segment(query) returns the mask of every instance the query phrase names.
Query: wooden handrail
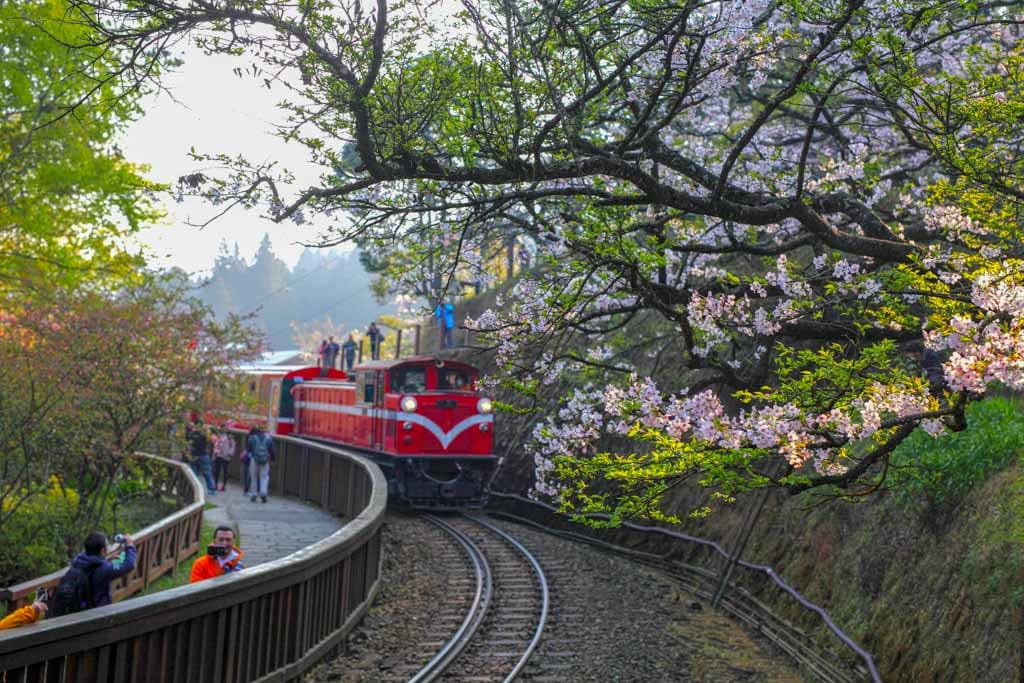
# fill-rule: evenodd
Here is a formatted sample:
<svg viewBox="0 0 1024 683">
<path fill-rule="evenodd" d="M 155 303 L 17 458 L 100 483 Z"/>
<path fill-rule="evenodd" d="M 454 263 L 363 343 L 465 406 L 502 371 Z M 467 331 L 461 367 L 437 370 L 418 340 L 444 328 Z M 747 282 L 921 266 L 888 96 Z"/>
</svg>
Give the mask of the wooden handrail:
<svg viewBox="0 0 1024 683">
<path fill-rule="evenodd" d="M 158 456 L 138 452 L 136 455 L 165 463 L 170 469 L 170 476 L 161 482 L 161 491 L 168 493 L 184 494 L 185 500 L 190 502 L 182 509 L 132 534 L 138 552 L 135 570 L 111 584 L 111 598 L 116 602 L 147 588 L 152 582 L 176 568 L 181 562 L 197 552 L 199 548 L 205 499 L 204 488 L 191 469 L 185 463 Z M 67 569 L 66 567 L 58 571 L 1 589 L 0 597 L 6 604 L 8 612 L 33 601 L 37 587 L 46 587 L 51 596 Z M 112 557 L 120 550 L 113 545 L 107 548 L 107 556 Z"/>
<path fill-rule="evenodd" d="M 0 633 L 0 670 L 16 681 L 207 682 L 281 681 L 296 680 L 317 661 L 332 652 L 363 615 L 379 588 L 381 562 L 381 528 L 387 500 L 387 485 L 378 467 L 360 455 L 301 439 L 276 436 L 277 458 L 271 470 L 271 493 L 299 496 L 345 518 L 347 523 L 336 533 L 284 558 L 210 580 Z"/>
</svg>

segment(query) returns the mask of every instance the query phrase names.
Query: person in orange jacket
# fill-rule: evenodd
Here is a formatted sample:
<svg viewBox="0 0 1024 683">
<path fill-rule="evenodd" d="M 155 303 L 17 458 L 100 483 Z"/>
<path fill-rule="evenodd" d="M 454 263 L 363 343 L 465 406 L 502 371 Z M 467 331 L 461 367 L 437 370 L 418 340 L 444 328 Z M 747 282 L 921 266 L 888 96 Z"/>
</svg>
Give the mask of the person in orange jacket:
<svg viewBox="0 0 1024 683">
<path fill-rule="evenodd" d="M 34 623 L 42 619 L 47 610 L 46 604 L 39 599 L 32 604 L 18 609 L 0 620 L 0 629 L 9 629 Z"/>
<path fill-rule="evenodd" d="M 244 569 L 244 566 L 241 561 L 243 554 L 241 550 L 234 546 L 235 535 L 233 529 L 228 526 L 220 526 L 215 529 L 214 541 L 208 548 L 206 554 L 198 558 L 192 565 L 190 577 L 190 583 L 194 583 Z"/>
</svg>

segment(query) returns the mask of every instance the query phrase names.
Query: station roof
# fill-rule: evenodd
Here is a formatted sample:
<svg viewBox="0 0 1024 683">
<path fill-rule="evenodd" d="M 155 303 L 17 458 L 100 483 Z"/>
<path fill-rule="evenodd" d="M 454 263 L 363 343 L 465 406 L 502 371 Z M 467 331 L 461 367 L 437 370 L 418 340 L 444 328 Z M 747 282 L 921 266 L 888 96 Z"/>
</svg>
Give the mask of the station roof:
<svg viewBox="0 0 1024 683">
<path fill-rule="evenodd" d="M 287 372 L 299 367 L 304 367 L 309 364 L 302 351 L 297 350 L 289 350 L 265 352 L 256 359 L 248 363 L 240 364 L 237 369 L 244 372 L 273 370 Z"/>
</svg>

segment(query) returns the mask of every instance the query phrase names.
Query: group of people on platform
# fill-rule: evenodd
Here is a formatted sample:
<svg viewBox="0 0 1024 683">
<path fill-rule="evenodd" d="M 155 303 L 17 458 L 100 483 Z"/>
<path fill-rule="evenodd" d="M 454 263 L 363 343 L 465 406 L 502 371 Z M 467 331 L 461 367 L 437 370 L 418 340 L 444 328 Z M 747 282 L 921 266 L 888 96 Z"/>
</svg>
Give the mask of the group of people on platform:
<svg viewBox="0 0 1024 683">
<path fill-rule="evenodd" d="M 354 333 L 350 333 L 345 341 L 340 346 L 332 335 L 322 341 L 317 352 L 318 356 L 318 365 L 321 369 L 321 374 L 326 376 L 330 369 L 336 369 L 348 371 L 354 366 L 359 345 L 355 339 Z M 365 334 L 370 344 L 371 359 L 376 360 L 380 359 L 380 347 L 386 335 L 378 328 L 375 322 L 371 322 Z M 339 359 L 343 359 L 342 367 L 338 367 Z"/>
<path fill-rule="evenodd" d="M 237 455 L 238 443 L 223 424 L 220 429 L 208 430 L 200 418 L 194 417 L 186 427 L 186 456 L 194 472 L 205 481 L 208 495 L 215 496 L 217 492 L 225 490 L 230 462 Z M 244 491 L 254 502 L 259 498 L 266 503 L 270 464 L 275 458 L 273 438 L 257 425 L 250 428 L 241 457 Z"/>
</svg>

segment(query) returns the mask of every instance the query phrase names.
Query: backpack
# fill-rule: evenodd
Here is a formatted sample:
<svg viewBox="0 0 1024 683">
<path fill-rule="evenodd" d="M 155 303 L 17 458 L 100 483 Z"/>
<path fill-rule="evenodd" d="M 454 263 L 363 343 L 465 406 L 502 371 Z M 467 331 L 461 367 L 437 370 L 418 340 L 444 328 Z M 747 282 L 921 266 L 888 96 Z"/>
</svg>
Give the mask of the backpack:
<svg viewBox="0 0 1024 683">
<path fill-rule="evenodd" d="M 258 465 L 265 465 L 269 460 L 269 450 L 267 444 L 267 440 L 265 436 L 259 436 L 254 441 L 254 443 L 251 449 L 251 455 L 254 462 Z"/>
<path fill-rule="evenodd" d="M 55 590 L 52 602 L 52 608 L 55 616 L 70 614 L 94 607 L 93 600 L 93 590 L 90 573 L 80 568 L 72 566 L 65 573 Z"/>
</svg>

